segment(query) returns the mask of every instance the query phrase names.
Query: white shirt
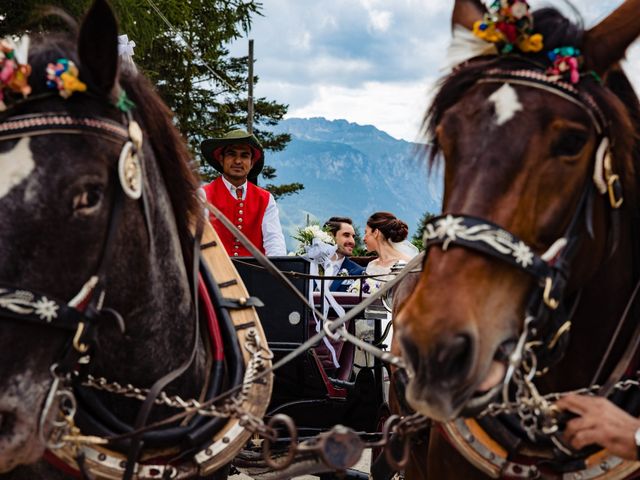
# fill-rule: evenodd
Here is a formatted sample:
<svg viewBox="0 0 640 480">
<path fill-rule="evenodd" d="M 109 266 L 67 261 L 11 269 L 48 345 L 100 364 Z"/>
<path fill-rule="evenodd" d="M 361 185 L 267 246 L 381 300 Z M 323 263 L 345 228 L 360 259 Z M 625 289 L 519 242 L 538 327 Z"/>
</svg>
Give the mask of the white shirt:
<svg viewBox="0 0 640 480">
<path fill-rule="evenodd" d="M 279 211 L 276 203 L 271 193 L 269 193 L 269 200 L 263 217 L 262 224 L 263 247 L 267 256 L 287 256 L 286 245 L 279 218 Z M 240 186 L 236 187 L 228 181 L 222 176 L 223 182 L 233 197 L 237 199 L 236 188 L 242 188 L 243 190 L 242 199 L 246 199 L 247 189 L 247 182 Z"/>
<path fill-rule="evenodd" d="M 326 276 L 337 276 L 338 272 L 339 272 L 345 257 L 343 256 L 335 260 L 329 259 L 324 266 Z"/>
</svg>

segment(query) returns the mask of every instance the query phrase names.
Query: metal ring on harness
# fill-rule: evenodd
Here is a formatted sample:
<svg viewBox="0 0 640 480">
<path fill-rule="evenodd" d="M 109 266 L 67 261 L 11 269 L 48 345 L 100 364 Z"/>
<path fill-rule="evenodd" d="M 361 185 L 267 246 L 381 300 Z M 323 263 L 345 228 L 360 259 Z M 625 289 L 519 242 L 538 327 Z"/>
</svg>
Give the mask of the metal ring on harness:
<svg viewBox="0 0 640 480">
<path fill-rule="evenodd" d="M 284 460 L 278 461 L 274 460 L 271 455 L 271 439 L 267 437 L 264 438 L 262 452 L 264 461 L 267 465 L 275 470 L 281 470 L 291 465 L 295 455 L 298 440 L 296 427 L 292 420 L 289 416 L 282 414 L 277 414 L 270 419 L 266 426 L 275 432 L 273 442 L 277 441 L 278 437 L 277 430 L 273 427 L 279 424 L 286 428 L 290 439 L 288 450 Z"/>
<path fill-rule="evenodd" d="M 398 432 L 394 432 L 395 427 L 400 423 L 401 417 L 397 415 L 391 415 L 385 422 L 383 428 L 383 438 L 387 440 L 387 445 L 384 450 L 385 454 L 385 458 L 390 467 L 395 471 L 402 471 L 409 461 L 410 455 L 410 437 L 407 435 L 403 435 Z M 397 459 L 394 455 L 391 443 L 394 438 L 394 434 L 397 435 L 394 439 L 403 440 L 402 446 L 403 448 L 401 458 Z"/>
</svg>

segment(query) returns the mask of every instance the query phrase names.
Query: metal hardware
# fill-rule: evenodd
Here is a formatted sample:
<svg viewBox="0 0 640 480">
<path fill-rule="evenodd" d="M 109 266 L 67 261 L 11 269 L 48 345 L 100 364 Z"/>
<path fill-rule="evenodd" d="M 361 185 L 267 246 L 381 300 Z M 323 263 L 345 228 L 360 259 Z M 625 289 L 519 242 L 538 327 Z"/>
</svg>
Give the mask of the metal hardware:
<svg viewBox="0 0 640 480">
<path fill-rule="evenodd" d="M 553 284 L 553 281 L 551 277 L 546 277 L 545 282 L 545 286 L 543 294 L 543 300 L 545 304 L 552 310 L 556 310 L 559 305 L 559 301 L 556 299 L 550 297 Z"/>
<path fill-rule="evenodd" d="M 72 344 L 75 350 L 80 353 L 83 354 L 87 353 L 89 349 L 89 345 L 80 342 L 84 331 L 85 326 L 84 322 L 79 322 L 76 332 L 73 339 Z"/>
<path fill-rule="evenodd" d="M 549 343 L 547 347 L 548 350 L 553 350 L 553 349 L 559 340 L 564 334 L 569 332 L 571 328 L 572 324 L 570 320 L 568 320 L 555 332 L 554 336 L 550 342 Z"/>
<path fill-rule="evenodd" d="M 609 198 L 610 204 L 613 209 L 618 209 L 623 203 L 624 199 L 622 195 L 618 198 L 618 192 L 620 195 L 622 190 L 619 177 L 617 174 L 613 174 L 607 178 L 607 187 Z"/>
</svg>

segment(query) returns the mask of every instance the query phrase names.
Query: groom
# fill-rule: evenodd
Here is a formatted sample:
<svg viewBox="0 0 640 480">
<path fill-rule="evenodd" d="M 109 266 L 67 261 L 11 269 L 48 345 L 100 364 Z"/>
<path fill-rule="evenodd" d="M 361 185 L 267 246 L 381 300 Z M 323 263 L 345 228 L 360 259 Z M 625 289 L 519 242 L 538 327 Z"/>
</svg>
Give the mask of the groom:
<svg viewBox="0 0 640 480">
<path fill-rule="evenodd" d="M 331 217 L 324 225 L 324 229 L 328 231 L 334 237 L 337 247 L 336 254 L 330 259 L 330 263 L 325 268 L 325 274 L 329 276 L 344 276 L 348 278 L 334 280 L 330 286 L 330 291 L 345 292 L 354 281 L 347 276 L 356 275 L 362 275 L 365 269 L 348 258 L 352 253 L 355 246 L 355 231 L 351 219 L 346 217 Z"/>
</svg>

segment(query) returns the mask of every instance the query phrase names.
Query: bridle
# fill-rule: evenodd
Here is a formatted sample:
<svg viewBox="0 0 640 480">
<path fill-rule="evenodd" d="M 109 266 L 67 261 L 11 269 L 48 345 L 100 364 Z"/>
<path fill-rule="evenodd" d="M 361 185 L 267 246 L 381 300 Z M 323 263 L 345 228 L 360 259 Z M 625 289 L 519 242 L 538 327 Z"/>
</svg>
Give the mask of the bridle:
<svg viewBox="0 0 640 480">
<path fill-rule="evenodd" d="M 492 390 L 494 397 L 499 395 L 504 404 L 515 404 L 511 400 L 515 394 L 516 402 L 524 401 L 536 408 L 516 412 L 523 430 L 533 443 L 545 438 L 550 439 L 556 448 L 565 455 L 574 455 L 556 437 L 561 421 L 552 405 L 540 395 L 532 381 L 534 376 L 544 374 L 562 358 L 567 347 L 573 314 L 580 299 L 579 292 L 569 299 L 566 290 L 571 271 L 571 266 L 582 239 L 586 225 L 587 233 L 593 237 L 592 211 L 596 194 L 607 195 L 609 202 L 611 227 L 608 231 L 608 248 L 611 255 L 617 247 L 620 223 L 620 207 L 623 201 L 622 185 L 619 176 L 614 172 L 609 147 L 609 123 L 596 102 L 590 94 L 556 77 L 550 77 L 537 69 L 507 69 L 492 68 L 485 71 L 476 83 L 507 83 L 540 90 L 562 98 L 581 108 L 590 118 L 598 136 L 598 145 L 593 160 L 593 180 L 587 180 L 569 223 L 563 234 L 541 255 L 536 254 L 532 247 L 507 230 L 487 220 L 463 214 L 448 214 L 433 218 L 426 225 L 423 241 L 426 249 L 439 245 L 445 253 L 450 246 L 461 247 L 501 261 L 529 275 L 535 282 L 526 305 L 524 327 L 514 349 L 508 359 L 507 369 L 503 382 Z M 632 341 L 612 374 L 619 377 L 609 379 L 598 393 L 604 396 L 609 394 L 631 360 L 638 347 L 637 339 Z M 638 288 L 634 288 L 618 326 L 623 324 L 636 299 Z M 462 439 L 470 434 L 460 419 L 456 424 Z M 473 449 L 482 456 L 484 452 L 471 442 L 466 446 Z M 522 475 L 534 474 L 527 467 Z M 449 425 L 447 432 L 451 437 L 453 431 Z M 506 463 L 499 468 L 504 472 Z"/>
<path fill-rule="evenodd" d="M 73 332 L 72 340 L 57 363 L 57 372 L 64 375 L 73 372 L 80 357 L 86 355 L 95 339 L 95 328 L 102 317 L 116 315 L 122 330 L 125 326 L 116 312 L 102 307 L 106 291 L 106 268 L 112 260 L 116 234 L 119 229 L 125 195 L 135 199 L 140 197 L 142 176 L 139 157 L 141 153 L 142 138 L 140 127 L 127 112 L 124 125 L 104 117 L 88 116 L 79 116 L 56 112 L 44 112 L 36 114 L 18 115 L 3 119 L 0 125 L 0 141 L 47 135 L 93 135 L 122 146 L 119 158 L 119 170 L 128 172 L 128 176 L 121 176 L 121 182 L 115 190 L 115 195 L 109 218 L 105 239 L 102 245 L 97 268 L 71 300 L 64 301 L 44 292 L 37 292 L 21 286 L 0 284 L 0 314 L 5 318 L 37 324 Z"/>
<path fill-rule="evenodd" d="M 424 245 L 428 248 L 440 244 L 445 252 L 451 245 L 476 251 L 506 263 L 526 273 L 535 279 L 536 287 L 529 298 L 526 316 L 529 320 L 529 342 L 535 340 L 540 341 L 547 351 L 538 358 L 540 368 L 549 367 L 562 356 L 562 351 L 566 348 L 568 313 L 561 308 L 570 272 L 571 263 L 580 243 L 582 224 L 580 220 L 584 218 L 592 235 L 591 219 L 595 183 L 588 181 L 584 187 L 572 217 L 562 236 L 555 241 L 543 255 L 536 254 L 532 248 L 514 234 L 487 220 L 463 214 L 456 215 L 452 214 L 436 217 L 427 222 L 424 237 Z M 540 72 L 528 69 L 508 70 L 493 68 L 484 73 L 477 83 L 507 83 L 542 90 L 567 100 L 583 109 L 592 121 L 602 147 L 598 148 L 594 165 L 594 178 L 606 177 L 606 191 L 602 192 L 600 185 L 595 185 L 601 193 L 609 193 L 612 212 L 616 215 L 622 202 L 622 189 L 618 175 L 613 173 L 608 148 L 608 122 L 595 101 L 590 95 L 563 81 L 551 78 Z"/>
<path fill-rule="evenodd" d="M 0 316 L 6 319 L 36 324 L 68 331 L 70 336 L 62 354 L 49 368 L 54 379 L 40 416 L 39 426 L 41 439 L 51 448 L 59 448 L 62 444 L 59 439 L 45 439 L 43 433 L 50 410 L 58 400 L 62 414 L 72 420 L 76 412 L 86 420 L 90 414 L 78 409 L 75 396 L 83 392 L 79 389 L 74 393 L 67 387 L 61 388 L 62 384 L 74 383 L 80 376 L 80 369 L 90 361 L 89 353 L 97 338 L 97 326 L 108 319 L 115 319 L 122 334 L 125 327 L 123 317 L 117 312 L 103 306 L 107 291 L 107 268 L 114 260 L 116 237 L 121 225 L 124 202 L 128 198 L 135 201 L 141 200 L 141 207 L 149 235 L 151 231 L 147 201 L 143 189 L 143 177 L 144 169 L 142 151 L 143 135 L 138 123 L 133 119 L 130 110 L 121 112 L 122 123 L 100 116 L 84 116 L 53 112 L 7 116 L 0 122 L 0 141 L 17 140 L 26 137 L 53 135 L 92 135 L 116 144 L 121 148 L 115 167 L 119 180 L 116 184 L 105 237 L 102 244 L 97 268 L 74 297 L 68 303 L 48 294 L 13 285 L 0 285 Z M 168 383 L 184 373 L 193 362 L 199 341 L 200 324 L 198 313 L 199 238 L 202 223 L 198 222 L 194 239 L 193 298 L 195 324 L 193 344 L 190 357 L 175 369 L 154 382 L 138 412 L 136 428 L 144 426 L 157 396 Z M 128 450 L 128 465 L 123 478 L 131 478 L 142 446 L 142 435 L 132 435 Z M 195 423 L 194 429 L 199 432 L 198 438 L 220 429 L 224 422 L 221 418 Z M 209 389 L 220 388 L 222 368 L 216 368 Z M 242 379 L 242 368 L 231 368 L 231 384 L 238 384 Z M 99 401 L 93 401 L 92 408 L 108 418 L 110 414 Z M 106 442 L 107 433 L 100 431 L 100 422 L 93 419 L 89 421 L 103 438 L 100 443 Z M 36 102 L 54 96 L 45 94 L 24 100 L 21 104 Z M 84 476 L 91 476 L 83 468 L 83 458 L 81 453 L 75 460 Z M 190 434 L 170 429 L 165 437 Z M 87 391 L 83 396 L 91 400 L 94 396 Z M 61 419 L 53 422 L 60 428 Z"/>
</svg>

